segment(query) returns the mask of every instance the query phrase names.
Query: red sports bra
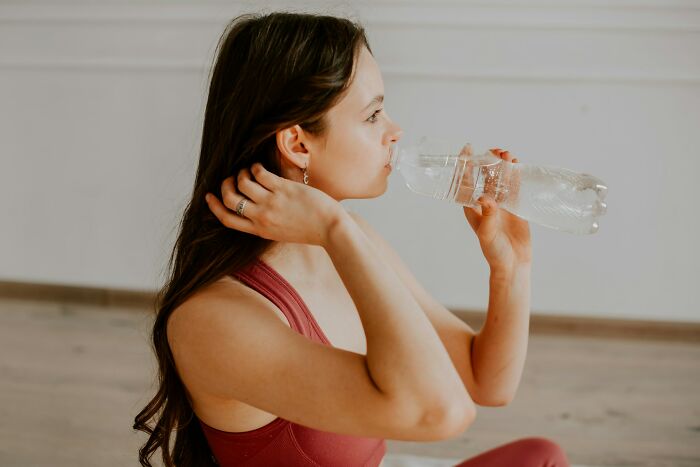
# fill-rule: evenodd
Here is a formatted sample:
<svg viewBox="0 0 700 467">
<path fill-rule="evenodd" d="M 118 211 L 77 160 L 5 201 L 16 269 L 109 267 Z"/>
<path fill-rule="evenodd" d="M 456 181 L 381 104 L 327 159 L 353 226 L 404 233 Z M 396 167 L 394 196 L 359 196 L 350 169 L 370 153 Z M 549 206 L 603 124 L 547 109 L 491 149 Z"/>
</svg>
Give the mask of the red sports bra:
<svg viewBox="0 0 700 467">
<path fill-rule="evenodd" d="M 377 467 L 386 453 L 386 444 L 384 439 L 359 437 L 321 431 L 300 425 L 278 417 L 265 426 L 247 432 L 225 432 L 209 426 L 200 420 L 206 438 L 219 465 L 226 467 L 238 466 L 251 467 L 264 466 L 305 467 L 309 466 L 356 467 Z M 314 341 L 331 345 L 303 300 L 292 286 L 271 267 L 258 258 L 250 267 L 234 274 L 239 280 L 271 300 L 286 316 L 294 330 Z"/>
</svg>

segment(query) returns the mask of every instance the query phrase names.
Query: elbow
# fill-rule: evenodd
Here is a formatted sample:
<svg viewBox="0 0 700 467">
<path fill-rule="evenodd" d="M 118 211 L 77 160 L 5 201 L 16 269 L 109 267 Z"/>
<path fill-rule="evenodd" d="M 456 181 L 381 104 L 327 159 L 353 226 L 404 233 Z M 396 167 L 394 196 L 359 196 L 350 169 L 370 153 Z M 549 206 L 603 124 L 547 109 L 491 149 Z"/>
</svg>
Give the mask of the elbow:
<svg viewBox="0 0 700 467">
<path fill-rule="evenodd" d="M 444 405 L 437 409 L 426 413 L 423 419 L 424 425 L 430 427 L 433 434 L 433 440 L 437 441 L 450 439 L 458 436 L 468 429 L 475 421 L 477 412 L 475 404 L 470 399 L 457 403 Z"/>
</svg>

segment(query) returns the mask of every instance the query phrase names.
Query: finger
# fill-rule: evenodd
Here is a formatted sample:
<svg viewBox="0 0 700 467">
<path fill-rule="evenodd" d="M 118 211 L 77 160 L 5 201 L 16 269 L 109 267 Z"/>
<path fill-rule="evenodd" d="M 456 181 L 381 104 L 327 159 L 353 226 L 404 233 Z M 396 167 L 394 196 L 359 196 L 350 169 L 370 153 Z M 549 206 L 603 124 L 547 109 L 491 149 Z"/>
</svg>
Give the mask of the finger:
<svg viewBox="0 0 700 467">
<path fill-rule="evenodd" d="M 495 203 L 490 197 L 486 196 L 481 196 L 478 201 L 482 208 L 482 216 L 484 219 L 489 218 L 494 216 L 498 214 Z"/>
<path fill-rule="evenodd" d="M 239 192 L 256 203 L 260 203 L 268 197 L 272 193 L 254 180 L 250 169 L 244 168 L 239 173 L 237 186 Z"/>
<path fill-rule="evenodd" d="M 265 169 L 261 163 L 255 163 L 251 168 L 252 173 L 257 181 L 264 187 L 270 191 L 274 192 L 279 188 L 282 181 L 282 177 L 280 177 L 273 173 Z"/>
<path fill-rule="evenodd" d="M 478 202 L 482 209 L 482 215 L 479 227 L 478 234 L 480 242 L 484 242 L 488 243 L 493 240 L 498 228 L 498 210 L 493 207 L 491 198 L 487 196 L 483 196 L 478 199 Z"/>
<path fill-rule="evenodd" d="M 470 143 L 467 143 L 461 150 L 459 154 L 461 155 L 465 155 L 469 156 L 473 155 L 472 151 L 472 147 Z"/>
<path fill-rule="evenodd" d="M 465 164 L 464 169 L 458 183 L 459 183 L 458 191 L 456 195 L 459 202 L 469 201 L 472 197 L 474 191 L 473 174 L 474 163 L 469 159 L 467 159 Z"/>
<path fill-rule="evenodd" d="M 224 202 L 224 206 L 225 206 L 229 209 L 236 209 L 236 205 L 238 202 L 235 195 L 236 193 L 236 186 L 233 180 L 233 175 L 229 176 L 231 177 L 226 177 L 222 183 L 221 181 L 221 198 Z"/>
<path fill-rule="evenodd" d="M 468 222 L 474 231 L 478 230 L 478 227 L 480 223 L 481 216 L 479 212 L 474 208 L 468 207 L 464 207 L 464 212 Z"/>
<path fill-rule="evenodd" d="M 254 225 L 252 221 L 244 217 L 238 215 L 226 208 L 216 196 L 207 193 L 205 199 L 209 207 L 212 212 L 222 224 L 229 228 L 249 233 L 254 234 Z M 248 209 L 249 205 L 246 205 L 246 209 Z"/>
<path fill-rule="evenodd" d="M 236 214 L 235 213 L 240 202 L 244 199 L 249 199 L 245 206 L 243 216 L 251 220 L 257 219 L 256 215 L 259 207 L 255 202 L 238 191 L 238 190 L 233 183 L 233 177 L 228 177 L 222 184 L 222 198 L 224 206 L 234 213 L 237 217 L 241 217 Z"/>
<path fill-rule="evenodd" d="M 221 196 L 224 206 L 231 210 L 235 210 L 239 201 L 242 197 L 242 195 L 238 194 L 234 181 L 234 176 L 230 176 L 222 181 L 221 188 Z"/>
</svg>

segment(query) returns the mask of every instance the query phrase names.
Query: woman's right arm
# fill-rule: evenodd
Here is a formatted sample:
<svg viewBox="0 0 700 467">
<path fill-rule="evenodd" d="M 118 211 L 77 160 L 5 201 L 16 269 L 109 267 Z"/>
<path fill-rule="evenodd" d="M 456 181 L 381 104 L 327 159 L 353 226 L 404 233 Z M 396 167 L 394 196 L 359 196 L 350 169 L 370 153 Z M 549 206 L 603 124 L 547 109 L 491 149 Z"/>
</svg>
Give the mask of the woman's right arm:
<svg viewBox="0 0 700 467">
<path fill-rule="evenodd" d="M 358 310 L 367 339 L 367 356 L 311 341 L 282 323 L 273 304 L 266 298 L 243 287 L 221 284 L 189 300 L 171 316 L 168 328 L 170 345 L 185 385 L 221 401 L 235 399 L 300 424 L 321 430 L 403 440 L 426 441 L 449 438 L 463 431 L 475 419 L 476 409 L 436 331 L 423 311 L 391 267 L 384 263 L 365 234 L 338 202 L 320 190 L 281 178 L 259 166 L 253 166 L 254 181 L 247 170 L 241 171 L 238 186 L 249 201 L 242 217 L 230 211 L 242 199 L 229 176 L 222 184 L 223 205 L 215 196 L 208 197 L 209 207 L 221 222 L 228 227 L 277 241 L 320 245 L 326 249 Z"/>
<path fill-rule="evenodd" d="M 367 341 L 367 363 L 370 374 L 378 389 L 389 397 L 409 405 L 423 407 L 427 417 L 446 420 L 448 425 L 465 427 L 475 419 L 476 408 L 437 333 L 419 305 L 391 267 L 383 261 L 371 242 L 349 214 L 344 209 L 330 226 L 324 246 L 355 304 L 363 325 Z"/>
</svg>

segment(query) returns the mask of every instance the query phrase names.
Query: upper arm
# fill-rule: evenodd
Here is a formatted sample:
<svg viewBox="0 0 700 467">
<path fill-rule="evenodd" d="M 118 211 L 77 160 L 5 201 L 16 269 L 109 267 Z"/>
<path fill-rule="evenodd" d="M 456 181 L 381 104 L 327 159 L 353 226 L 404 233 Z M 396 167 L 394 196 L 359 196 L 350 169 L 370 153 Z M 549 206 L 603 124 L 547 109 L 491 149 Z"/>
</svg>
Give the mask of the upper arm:
<svg viewBox="0 0 700 467">
<path fill-rule="evenodd" d="M 479 404 L 478 392 L 471 361 L 471 344 L 475 334 L 471 327 L 452 313 L 438 301 L 428 293 L 411 272 L 395 250 L 382 237 L 372 226 L 357 213 L 349 212 L 351 216 L 362 229 L 387 263 L 393 268 L 403 283 L 410 291 L 429 319 L 439 336 L 466 388 L 475 403 Z"/>
<path fill-rule="evenodd" d="M 186 386 L 195 387 L 220 400 L 237 400 L 296 423 L 319 430 L 361 436 L 417 441 L 441 440 L 454 435 L 456 428 L 448 425 L 446 419 L 432 418 L 423 407 L 388 397 L 373 382 L 364 355 L 315 342 L 291 329 L 276 314 L 273 304 L 259 294 L 238 292 L 230 288 L 216 293 L 189 299 L 171 315 L 168 325 L 168 337 L 179 374 Z"/>
</svg>

